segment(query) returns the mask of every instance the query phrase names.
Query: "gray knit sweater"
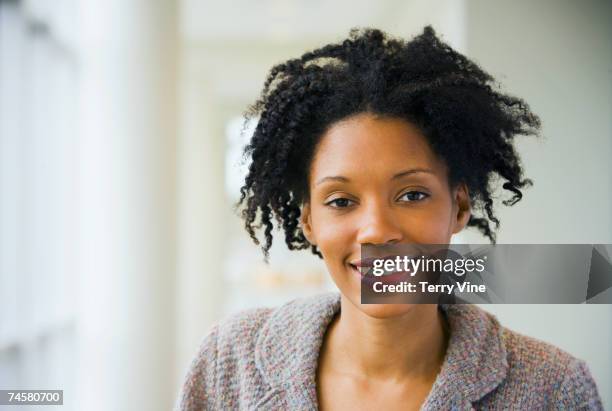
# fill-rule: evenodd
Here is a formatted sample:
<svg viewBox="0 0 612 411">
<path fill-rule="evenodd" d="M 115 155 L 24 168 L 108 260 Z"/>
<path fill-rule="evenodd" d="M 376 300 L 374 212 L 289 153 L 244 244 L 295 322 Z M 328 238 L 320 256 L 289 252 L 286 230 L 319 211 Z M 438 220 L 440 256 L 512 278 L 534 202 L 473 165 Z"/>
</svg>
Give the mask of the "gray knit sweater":
<svg viewBox="0 0 612 411">
<path fill-rule="evenodd" d="M 216 325 L 204 340 L 198 353 L 191 365 L 176 404 L 176 410 L 317 410 L 316 371 L 318 357 L 324 334 L 333 317 L 340 309 L 340 294 L 332 293 L 290 302 L 279 308 L 265 308 L 246 311 Z M 495 317 L 474 305 L 442 305 L 442 309 L 450 326 L 450 338 L 443 366 L 423 406 L 422 410 L 468 410 L 475 409 L 546 410 L 551 409 L 574 410 L 603 410 L 594 380 L 584 362 L 553 346 L 509 330 L 501 326 Z"/>
</svg>

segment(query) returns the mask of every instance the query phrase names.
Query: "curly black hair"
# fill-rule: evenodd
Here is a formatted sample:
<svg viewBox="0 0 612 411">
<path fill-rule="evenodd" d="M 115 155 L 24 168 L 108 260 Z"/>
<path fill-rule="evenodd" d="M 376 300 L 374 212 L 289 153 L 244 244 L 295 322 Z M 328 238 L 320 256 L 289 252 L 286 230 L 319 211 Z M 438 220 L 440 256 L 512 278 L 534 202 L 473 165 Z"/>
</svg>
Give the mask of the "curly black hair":
<svg viewBox="0 0 612 411">
<path fill-rule="evenodd" d="M 504 181 L 503 188 L 513 193 L 512 197 L 503 201 L 503 205 L 513 205 L 522 198 L 521 188 L 532 184 L 531 180 L 522 178 L 523 170 L 513 144 L 516 135 L 538 135 L 541 122 L 523 100 L 500 92 L 500 88 L 493 78 L 476 64 L 440 40 L 431 26 L 426 26 L 422 33 L 409 41 L 393 38 L 378 29 L 351 29 L 349 38 L 341 42 L 327 45 L 275 66 L 269 72 L 260 97 L 245 113 L 245 122 L 258 117 L 257 125 L 249 144 L 245 147 L 244 156 L 251 161 L 237 206 L 247 205 L 242 211 L 246 230 L 257 245 L 261 244 L 255 232 L 264 227 L 265 242 L 262 247 L 266 261 L 272 244 L 273 216 L 284 231 L 286 244 L 290 250 L 310 248 L 313 253 L 322 257 L 316 246 L 309 243 L 299 224 L 302 205 L 309 197 L 308 182 L 309 168 L 317 143 L 326 130 L 337 121 L 365 112 L 382 116 L 402 118 L 418 126 L 436 154 L 446 162 L 449 170 L 449 182 L 452 187 L 461 181 L 466 184 L 471 195 L 472 214 L 467 225 L 475 227 L 494 243 L 499 221 L 494 214 L 492 194 L 496 180 Z"/>
</svg>

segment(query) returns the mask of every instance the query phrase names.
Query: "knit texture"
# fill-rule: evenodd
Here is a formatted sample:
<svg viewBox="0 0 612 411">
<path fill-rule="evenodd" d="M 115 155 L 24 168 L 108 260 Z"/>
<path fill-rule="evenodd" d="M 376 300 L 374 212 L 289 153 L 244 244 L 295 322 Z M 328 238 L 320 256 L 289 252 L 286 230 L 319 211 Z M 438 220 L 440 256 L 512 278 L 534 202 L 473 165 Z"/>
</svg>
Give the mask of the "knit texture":
<svg viewBox="0 0 612 411">
<path fill-rule="evenodd" d="M 209 410 L 317 410 L 316 369 L 320 350 L 325 332 L 332 319 L 340 311 L 340 296 L 337 292 L 296 300 L 277 308 L 263 308 L 244 311 L 216 324 L 205 338 L 188 371 L 174 409 L 182 411 Z M 493 315 L 473 305 L 440 305 L 450 326 L 450 338 L 443 366 L 427 398 L 422 406 L 421 410 L 550 410 L 603 410 L 596 385 L 585 363 L 554 346 L 509 330 L 501 326 Z"/>
</svg>

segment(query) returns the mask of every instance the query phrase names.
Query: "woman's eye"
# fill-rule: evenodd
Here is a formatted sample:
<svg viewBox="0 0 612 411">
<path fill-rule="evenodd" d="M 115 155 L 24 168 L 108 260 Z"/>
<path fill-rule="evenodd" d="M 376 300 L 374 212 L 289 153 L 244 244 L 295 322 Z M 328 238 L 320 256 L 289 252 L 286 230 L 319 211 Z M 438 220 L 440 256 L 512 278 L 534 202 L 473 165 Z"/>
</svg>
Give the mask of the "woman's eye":
<svg viewBox="0 0 612 411">
<path fill-rule="evenodd" d="M 399 198 L 406 198 L 408 202 L 418 201 L 422 200 L 428 197 L 429 195 L 425 193 L 417 191 L 410 191 L 405 193 Z"/>
<path fill-rule="evenodd" d="M 345 208 L 349 206 L 351 202 L 352 201 L 346 198 L 337 198 L 335 199 L 330 201 L 325 204 L 328 205 L 334 208 Z"/>
</svg>

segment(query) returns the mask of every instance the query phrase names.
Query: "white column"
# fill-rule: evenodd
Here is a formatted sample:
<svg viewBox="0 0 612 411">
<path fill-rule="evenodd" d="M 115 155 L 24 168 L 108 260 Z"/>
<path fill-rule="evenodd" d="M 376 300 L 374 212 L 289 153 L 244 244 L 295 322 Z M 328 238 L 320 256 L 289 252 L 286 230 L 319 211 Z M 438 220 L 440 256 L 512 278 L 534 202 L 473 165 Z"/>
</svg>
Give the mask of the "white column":
<svg viewBox="0 0 612 411">
<path fill-rule="evenodd" d="M 172 0 L 146 1 L 103 0 L 82 0 L 80 16 L 82 64 L 81 68 L 79 197 L 79 287 L 77 410 L 169 410 L 174 400 L 174 311 L 175 253 L 177 102 L 177 2 Z"/>
<path fill-rule="evenodd" d="M 181 115 L 181 140 L 179 146 L 179 185 L 178 256 L 176 333 L 177 339 L 176 386 L 181 384 L 186 370 L 201 340 L 211 326 L 222 314 L 224 297 L 228 294 L 223 288 L 224 260 L 229 225 L 227 219 L 232 217 L 230 213 L 231 208 L 226 199 L 224 180 L 224 161 L 226 146 L 223 117 L 220 109 L 214 104 L 222 99 L 215 96 L 211 76 L 207 69 L 210 57 L 190 50 L 185 55 L 181 75 L 181 101 L 183 109 Z"/>
</svg>

